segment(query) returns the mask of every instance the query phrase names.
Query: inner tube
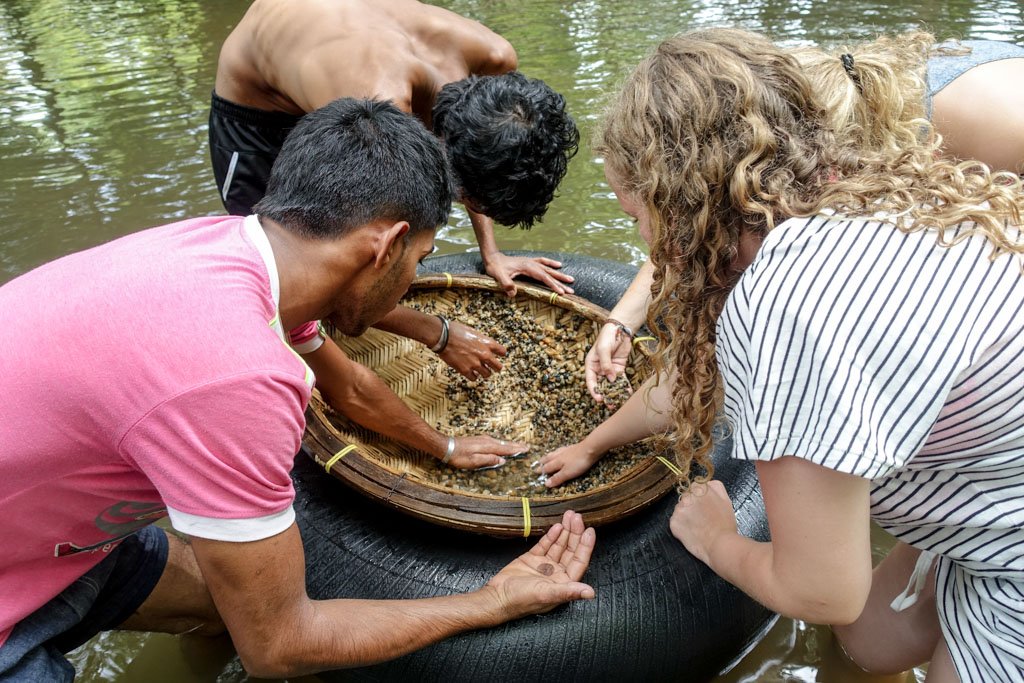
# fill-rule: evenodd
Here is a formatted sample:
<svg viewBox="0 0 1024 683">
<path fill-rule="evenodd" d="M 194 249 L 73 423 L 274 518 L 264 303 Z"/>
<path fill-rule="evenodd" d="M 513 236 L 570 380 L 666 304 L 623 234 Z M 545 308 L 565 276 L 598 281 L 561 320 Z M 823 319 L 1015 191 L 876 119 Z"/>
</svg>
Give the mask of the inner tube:
<svg viewBox="0 0 1024 683">
<path fill-rule="evenodd" d="M 439 681 L 451 682 L 560 680 L 703 681 L 731 668 L 773 625 L 777 616 L 745 595 L 687 552 L 669 532 L 668 523 L 676 498 L 671 494 L 637 514 L 597 529 L 597 545 L 584 581 L 595 587 L 596 599 L 561 606 L 546 614 L 522 619 L 489 629 L 461 634 L 395 660 L 361 668 L 319 673 L 324 681 Z M 413 599 L 473 591 L 533 544 L 533 540 L 487 538 L 432 525 L 371 501 L 322 471 L 306 453 L 299 453 L 293 472 L 296 494 L 295 508 L 305 550 L 307 589 L 311 598 Z M 574 254 L 538 252 L 509 252 L 516 255 L 545 256 L 562 262 L 577 294 L 610 310 L 637 273 L 633 266 Z M 752 463 L 730 459 L 731 443 L 722 441 L 713 454 L 716 475 L 725 485 L 735 507 L 739 532 L 758 541 L 769 539 L 763 502 Z M 483 272 L 478 253 L 427 258 L 420 270 L 453 273 Z"/>
</svg>

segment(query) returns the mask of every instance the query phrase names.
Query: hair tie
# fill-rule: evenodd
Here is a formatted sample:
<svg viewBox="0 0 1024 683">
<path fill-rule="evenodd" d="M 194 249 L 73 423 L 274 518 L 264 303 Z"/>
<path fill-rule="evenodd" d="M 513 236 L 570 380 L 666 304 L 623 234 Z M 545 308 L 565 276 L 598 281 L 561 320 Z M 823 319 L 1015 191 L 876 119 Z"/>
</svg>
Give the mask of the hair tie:
<svg viewBox="0 0 1024 683">
<path fill-rule="evenodd" d="M 854 83 L 858 90 L 862 95 L 862 89 L 860 77 L 855 68 L 855 64 L 853 55 L 849 53 L 843 53 L 840 57 L 844 69 L 849 77 Z"/>
</svg>

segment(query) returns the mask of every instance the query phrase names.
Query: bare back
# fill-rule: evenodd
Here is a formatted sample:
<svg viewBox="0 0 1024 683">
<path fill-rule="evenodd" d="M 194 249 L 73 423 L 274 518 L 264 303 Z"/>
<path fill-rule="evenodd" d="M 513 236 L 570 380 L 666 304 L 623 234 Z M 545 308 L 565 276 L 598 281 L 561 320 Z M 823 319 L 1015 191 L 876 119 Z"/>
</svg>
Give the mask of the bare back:
<svg viewBox="0 0 1024 683">
<path fill-rule="evenodd" d="M 1024 59 L 1016 58 L 985 63 L 969 69 L 934 96 L 932 120 L 936 128 L 943 136 L 945 153 L 954 158 L 980 160 L 995 170 L 1007 170 L 1024 174 L 1024 89 L 1014 85 L 1024 82 Z"/>
<path fill-rule="evenodd" d="M 481 24 L 444 9 L 408 0 L 256 0 L 223 44 L 218 65 L 215 90 L 223 99 L 259 109 L 300 114 L 320 107 L 339 97 L 363 97 L 391 100 L 402 109 L 413 112 L 428 124 L 435 95 L 444 84 L 475 74 L 500 74 L 516 68 L 516 55 L 509 42 Z"/>
</svg>

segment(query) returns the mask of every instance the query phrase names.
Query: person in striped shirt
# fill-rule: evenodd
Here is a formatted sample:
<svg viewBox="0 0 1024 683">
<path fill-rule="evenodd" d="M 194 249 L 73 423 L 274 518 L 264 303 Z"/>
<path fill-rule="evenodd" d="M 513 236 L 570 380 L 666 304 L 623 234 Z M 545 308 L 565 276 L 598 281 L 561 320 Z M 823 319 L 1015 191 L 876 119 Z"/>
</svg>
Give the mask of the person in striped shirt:
<svg viewBox="0 0 1024 683">
<path fill-rule="evenodd" d="M 1006 83 L 1024 82 L 1024 47 L 1003 41 L 977 40 L 936 42 L 934 35 L 914 30 L 828 51 L 812 46 L 789 49 L 814 84 L 828 112 L 833 129 L 853 145 L 895 149 L 918 139 L 923 132 L 918 119 L 927 118 L 942 137 L 941 152 L 950 158 L 980 160 L 994 170 L 1024 171 L 1024 89 L 1004 87 Z M 624 371 L 631 345 L 629 331 L 643 324 L 653 275 L 650 263 L 646 261 L 632 284 L 608 317 L 623 324 L 623 329 L 610 322 L 603 325 L 586 359 L 584 378 L 595 401 L 604 401 L 597 386 L 599 376 L 612 380 Z"/>
<path fill-rule="evenodd" d="M 762 36 L 728 28 L 681 34 L 662 43 L 629 76 L 599 130 L 596 151 L 605 158 L 608 181 L 650 248 L 654 273 L 649 326 L 658 338 L 657 376 L 581 442 L 544 456 L 539 467 L 553 479 L 575 477 L 609 449 L 655 433 L 670 432 L 684 491 L 669 524 L 672 532 L 696 557 L 766 606 L 794 618 L 832 625 L 853 662 L 874 673 L 894 673 L 930 660 L 928 681 L 1024 681 L 1024 361 L 1024 245 L 1019 227 L 1024 200 L 1019 176 L 941 158 L 933 135 L 912 140 L 901 150 L 856 147 L 836 138 L 818 94 L 796 60 Z M 771 532 L 770 543 L 739 536 L 727 492 L 714 476 L 709 456 L 724 427 L 732 433 L 734 457 L 755 460 Z M 892 533 L 900 543 L 873 572 L 869 539 L 870 519 Z"/>
</svg>

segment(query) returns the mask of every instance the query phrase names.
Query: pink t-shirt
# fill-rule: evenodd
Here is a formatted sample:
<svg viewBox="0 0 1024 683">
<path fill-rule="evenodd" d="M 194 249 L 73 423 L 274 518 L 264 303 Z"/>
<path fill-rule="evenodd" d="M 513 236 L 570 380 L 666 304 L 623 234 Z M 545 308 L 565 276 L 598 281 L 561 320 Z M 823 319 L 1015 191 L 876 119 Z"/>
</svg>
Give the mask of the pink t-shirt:
<svg viewBox="0 0 1024 683">
<path fill-rule="evenodd" d="M 277 315 L 277 273 L 270 245 L 256 218 L 212 217 L 185 221 L 141 232 L 42 266 L 0 287 L 0 584 L 0 646 L 14 625 L 56 595 L 98 562 L 125 536 L 169 513 L 172 526 L 191 535 L 220 540 L 253 541 L 280 533 L 294 522 L 290 469 L 305 426 L 303 413 L 310 395 L 313 373 L 284 341 Z M 292 342 L 309 346 L 317 341 L 314 323 L 293 332 Z"/>
</svg>

